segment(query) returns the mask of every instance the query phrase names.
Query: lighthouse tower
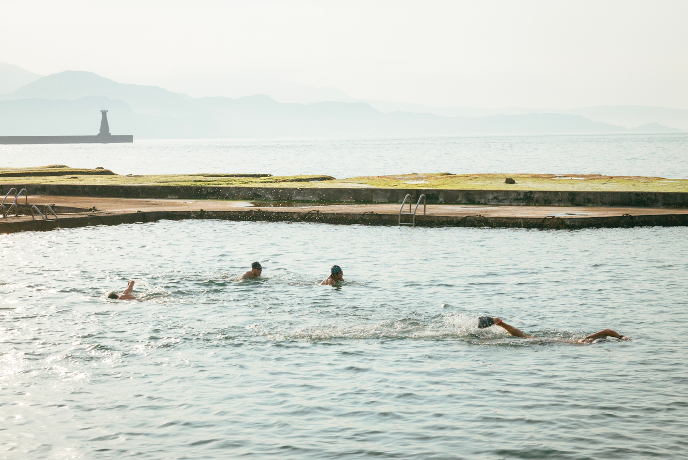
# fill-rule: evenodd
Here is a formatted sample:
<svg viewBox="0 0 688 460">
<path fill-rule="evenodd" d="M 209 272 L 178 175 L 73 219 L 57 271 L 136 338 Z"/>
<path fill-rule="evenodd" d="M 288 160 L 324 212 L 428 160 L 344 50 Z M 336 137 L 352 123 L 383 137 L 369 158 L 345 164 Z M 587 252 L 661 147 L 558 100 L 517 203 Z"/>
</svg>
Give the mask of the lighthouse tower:
<svg viewBox="0 0 688 460">
<path fill-rule="evenodd" d="M 101 110 L 102 117 L 101 118 L 100 131 L 98 135 L 101 136 L 110 136 L 111 134 L 109 130 L 109 126 L 107 118 L 107 114 L 108 110 Z"/>
</svg>

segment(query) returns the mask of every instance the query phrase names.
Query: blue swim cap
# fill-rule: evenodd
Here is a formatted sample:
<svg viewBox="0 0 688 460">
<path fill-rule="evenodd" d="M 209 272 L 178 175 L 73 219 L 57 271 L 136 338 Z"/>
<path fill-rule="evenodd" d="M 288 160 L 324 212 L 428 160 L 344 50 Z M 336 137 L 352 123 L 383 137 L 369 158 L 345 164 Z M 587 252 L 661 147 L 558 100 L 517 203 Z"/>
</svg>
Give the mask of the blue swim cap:
<svg viewBox="0 0 688 460">
<path fill-rule="evenodd" d="M 331 268 L 331 275 L 335 275 L 341 273 L 342 273 L 342 269 L 337 265 L 333 265 Z"/>
</svg>

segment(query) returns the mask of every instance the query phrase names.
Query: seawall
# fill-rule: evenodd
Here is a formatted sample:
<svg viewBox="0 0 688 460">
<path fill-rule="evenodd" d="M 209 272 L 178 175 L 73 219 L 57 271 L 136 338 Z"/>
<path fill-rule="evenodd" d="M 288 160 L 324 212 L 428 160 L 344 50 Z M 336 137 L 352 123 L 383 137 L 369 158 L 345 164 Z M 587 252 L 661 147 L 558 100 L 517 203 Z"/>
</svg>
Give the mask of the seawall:
<svg viewBox="0 0 688 460">
<path fill-rule="evenodd" d="M 60 228 L 75 228 L 99 225 L 113 225 L 156 222 L 163 220 L 210 219 L 235 221 L 270 222 L 304 222 L 342 225 L 398 226 L 398 216 L 373 212 L 357 213 L 286 212 L 279 210 L 211 211 L 199 211 L 154 211 L 113 214 L 103 214 L 93 213 L 81 215 L 63 216 L 58 220 L 26 220 L 14 221 L 0 218 L 0 234 L 27 231 L 48 231 Z M 422 216 L 416 220 L 416 227 L 468 227 L 491 228 L 524 228 L 548 230 L 571 230 L 589 228 L 624 228 L 646 226 L 688 226 L 688 214 L 642 215 L 633 216 L 626 214 L 621 216 L 603 217 L 557 217 L 553 216 L 541 217 L 488 217 L 480 215 L 456 216 Z"/>
<path fill-rule="evenodd" d="M 92 143 L 133 143 L 133 135 L 109 135 L 105 136 L 95 135 L 84 135 L 82 136 L 0 136 L 0 144 L 69 144 Z"/>
<path fill-rule="evenodd" d="M 318 202 L 341 203 L 399 203 L 410 193 L 414 205 L 420 194 L 426 194 L 427 204 L 519 205 L 526 206 L 603 206 L 626 207 L 688 208 L 688 192 L 656 192 L 554 191 L 490 190 L 399 189 L 367 188 L 301 188 L 255 187 L 129 185 L 38 184 L 8 184 L 0 184 L 0 190 L 4 194 L 10 187 L 27 188 L 32 195 L 48 195 L 125 198 L 190 199 Z"/>
</svg>

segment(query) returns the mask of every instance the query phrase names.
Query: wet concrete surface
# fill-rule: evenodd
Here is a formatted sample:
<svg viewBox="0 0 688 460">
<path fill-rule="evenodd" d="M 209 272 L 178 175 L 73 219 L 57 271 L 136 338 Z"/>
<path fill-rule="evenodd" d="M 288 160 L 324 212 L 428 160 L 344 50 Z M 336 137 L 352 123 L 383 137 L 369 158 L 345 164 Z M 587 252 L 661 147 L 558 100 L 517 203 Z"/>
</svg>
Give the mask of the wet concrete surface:
<svg viewBox="0 0 688 460">
<path fill-rule="evenodd" d="M 29 230 L 47 230 L 59 226 L 63 228 L 102 224 L 111 225 L 120 223 L 147 222 L 164 219 L 190 219 L 207 218 L 233 220 L 316 222 L 337 224 L 398 225 L 400 203 L 372 204 L 334 204 L 291 202 L 266 202 L 172 199 L 143 199 L 33 195 L 28 198 L 29 206 L 35 205 L 42 209 L 48 203 L 58 211 L 59 223 L 48 223 L 33 219 L 30 212 L 19 216 L 0 217 L 0 233 Z M 567 229 L 593 227 L 622 227 L 646 225 L 688 225 L 688 209 L 625 207 L 613 207 L 511 206 L 458 205 L 428 204 L 424 216 L 422 205 L 418 209 L 415 226 L 445 226 L 510 227 Z M 413 216 L 402 216 L 402 222 L 410 223 Z"/>
<path fill-rule="evenodd" d="M 277 206 L 281 212 L 301 212 L 312 209 L 323 213 L 328 212 L 362 214 L 370 211 L 380 214 L 391 214 L 398 215 L 400 203 L 382 204 L 335 204 L 288 202 L 265 202 L 206 200 L 152 199 L 107 198 L 60 196 L 37 196 L 28 197 L 29 204 L 43 205 L 48 204 L 69 208 L 76 208 L 88 210 L 95 207 L 96 211 L 117 213 L 158 211 L 162 210 L 173 211 L 226 211 L 251 209 L 256 210 L 273 210 Z M 586 216 L 590 217 L 621 216 L 625 214 L 638 215 L 688 214 L 688 209 L 621 207 L 572 207 L 550 206 L 492 206 L 470 205 L 439 205 L 431 204 L 426 207 L 427 215 L 452 216 L 462 216 L 480 214 L 484 216 L 505 217 Z M 422 204 L 418 210 L 418 215 L 422 214 Z M 403 210 L 408 213 L 408 207 Z"/>
</svg>

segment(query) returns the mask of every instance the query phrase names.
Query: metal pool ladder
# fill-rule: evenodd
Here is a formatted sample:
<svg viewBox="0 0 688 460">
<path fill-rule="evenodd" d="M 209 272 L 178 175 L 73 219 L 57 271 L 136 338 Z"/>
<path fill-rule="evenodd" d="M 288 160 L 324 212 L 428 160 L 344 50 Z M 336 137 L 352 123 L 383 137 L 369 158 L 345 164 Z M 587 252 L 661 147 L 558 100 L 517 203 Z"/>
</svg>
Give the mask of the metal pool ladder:
<svg viewBox="0 0 688 460">
<path fill-rule="evenodd" d="M 415 220 L 418 208 L 422 199 L 423 203 L 423 215 L 426 215 L 426 198 L 425 194 L 421 194 L 418 199 L 417 203 L 412 213 L 411 208 L 412 205 L 411 200 L 411 195 L 407 194 L 404 199 L 400 208 L 399 213 L 399 225 L 408 225 L 415 226 Z M 402 223 L 402 215 L 406 215 L 413 216 L 412 222 Z M 405 205 L 408 200 L 409 212 L 404 212 L 403 210 Z"/>
<path fill-rule="evenodd" d="M 35 215 L 36 213 L 41 216 L 44 221 L 53 221 L 58 222 L 58 217 L 50 205 L 46 204 L 42 213 L 36 205 L 32 205 L 31 207 L 32 219 L 36 220 L 35 219 Z M 49 218 L 51 213 L 54 217 L 54 219 Z"/>
<path fill-rule="evenodd" d="M 2 213 L 3 217 L 7 217 L 7 215 L 12 211 L 13 207 L 15 211 L 15 215 L 18 215 L 19 210 L 18 205 L 18 200 L 22 193 L 24 193 L 25 199 L 25 204 L 28 204 L 28 194 L 27 190 L 23 187 L 18 193 L 16 188 L 12 187 L 7 193 L 3 199 L 0 205 L 0 209 L 2 209 Z M 7 199 L 14 190 L 15 194 L 12 204 L 7 207 L 6 202 Z"/>
<path fill-rule="evenodd" d="M 6 218 L 12 211 L 14 208 L 15 217 L 19 215 L 19 205 L 18 201 L 23 192 L 25 198 L 25 205 L 28 205 L 28 192 L 26 188 L 22 188 L 18 193 L 17 189 L 13 187 L 7 193 L 0 204 L 0 208 L 3 218 Z M 45 221 L 53 221 L 57 223 L 58 217 L 51 205 L 47 204 L 43 208 L 43 212 L 35 205 L 31 205 L 31 211 L 32 219 L 35 219 L 37 214 Z M 12 204 L 8 205 L 5 203 L 12 192 L 16 192 Z M 50 217 L 51 214 L 53 218 Z"/>
</svg>

